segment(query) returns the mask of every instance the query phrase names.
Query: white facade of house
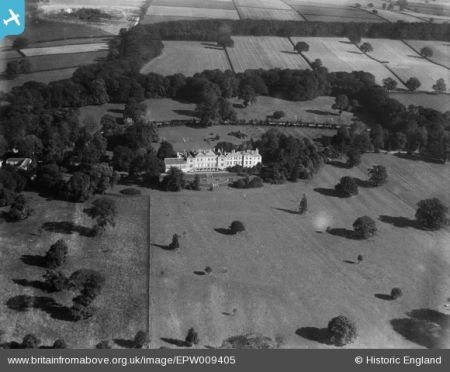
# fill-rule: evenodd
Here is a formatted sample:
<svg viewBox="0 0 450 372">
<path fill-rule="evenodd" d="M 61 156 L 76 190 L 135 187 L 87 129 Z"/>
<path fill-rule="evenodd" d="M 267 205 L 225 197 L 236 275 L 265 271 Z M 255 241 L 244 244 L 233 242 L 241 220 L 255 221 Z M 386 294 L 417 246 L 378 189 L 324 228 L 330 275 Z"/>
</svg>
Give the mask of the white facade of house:
<svg viewBox="0 0 450 372">
<path fill-rule="evenodd" d="M 262 162 L 262 158 L 258 150 L 234 151 L 227 153 L 220 151 L 217 153 L 210 149 L 187 152 L 183 152 L 177 153 L 177 158 L 165 158 L 165 171 L 167 172 L 171 167 L 175 167 L 186 173 L 193 172 L 214 172 L 226 170 L 228 168 L 238 165 L 249 168 L 253 167 Z"/>
</svg>

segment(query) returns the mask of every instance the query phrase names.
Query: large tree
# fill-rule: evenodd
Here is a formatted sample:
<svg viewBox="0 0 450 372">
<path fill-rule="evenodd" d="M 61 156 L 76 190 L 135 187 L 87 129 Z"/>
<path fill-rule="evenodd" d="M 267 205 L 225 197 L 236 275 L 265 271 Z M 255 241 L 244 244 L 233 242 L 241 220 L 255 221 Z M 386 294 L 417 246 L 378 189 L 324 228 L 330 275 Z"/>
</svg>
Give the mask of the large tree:
<svg viewBox="0 0 450 372">
<path fill-rule="evenodd" d="M 426 46 L 422 48 L 421 47 L 420 53 L 423 57 L 428 58 L 433 56 L 433 51 L 431 47 Z"/>
<path fill-rule="evenodd" d="M 373 49 L 372 45 L 368 42 L 364 42 L 360 47 L 360 50 L 364 53 L 366 54 L 373 51 Z"/>
<path fill-rule="evenodd" d="M 117 209 L 116 204 L 114 200 L 108 197 L 102 197 L 92 202 L 92 207 L 86 210 L 87 215 L 96 221 L 94 229 L 97 232 L 101 232 L 105 230 L 108 225 L 115 226 L 115 219 L 117 215 Z"/>
<path fill-rule="evenodd" d="M 376 233 L 377 230 L 375 221 L 371 218 L 367 216 L 362 216 L 355 220 L 353 224 L 354 232 L 357 237 L 361 239 L 366 239 L 372 236 Z"/>
<path fill-rule="evenodd" d="M 343 346 L 353 342 L 357 336 L 357 331 L 355 323 L 351 320 L 345 316 L 341 315 L 330 320 L 328 324 L 328 331 L 330 335 L 330 341 L 335 344 L 339 346 Z"/>
<path fill-rule="evenodd" d="M 349 176 L 345 176 L 340 179 L 339 183 L 335 186 L 335 190 L 338 195 L 345 197 L 349 197 L 353 195 L 357 195 L 358 193 L 358 186 L 354 179 Z"/>
<path fill-rule="evenodd" d="M 301 41 L 300 41 L 296 43 L 294 47 L 294 50 L 301 54 L 301 53 L 306 52 L 308 52 L 310 48 L 308 43 Z"/>
<path fill-rule="evenodd" d="M 433 90 L 437 93 L 442 93 L 446 92 L 447 89 L 445 81 L 443 78 L 441 78 L 436 81 L 436 82 L 432 87 Z"/>
<path fill-rule="evenodd" d="M 415 216 L 418 222 L 422 228 L 429 230 L 438 230 L 448 224 L 448 216 L 447 218 L 448 208 L 437 198 L 432 198 L 419 201 L 417 205 L 418 207 Z"/>
<path fill-rule="evenodd" d="M 382 165 L 374 165 L 373 167 L 368 170 L 369 178 L 370 176 L 369 181 L 375 186 L 379 186 L 385 184 L 387 180 L 387 176 L 388 178 L 386 167 Z"/>
<path fill-rule="evenodd" d="M 398 85 L 397 81 L 390 77 L 388 77 L 383 80 L 383 85 L 386 90 L 392 90 L 396 89 L 397 85 Z"/>
<path fill-rule="evenodd" d="M 343 111 L 347 110 L 349 108 L 350 104 L 348 97 L 344 94 L 340 94 L 342 95 L 338 95 L 335 99 L 335 103 L 332 106 L 332 108 L 339 111 L 339 115 L 341 115 Z"/>
<path fill-rule="evenodd" d="M 416 90 L 421 86 L 421 82 L 415 77 L 412 77 L 408 79 L 405 84 L 407 88 L 411 91 L 415 91 Z"/>
</svg>

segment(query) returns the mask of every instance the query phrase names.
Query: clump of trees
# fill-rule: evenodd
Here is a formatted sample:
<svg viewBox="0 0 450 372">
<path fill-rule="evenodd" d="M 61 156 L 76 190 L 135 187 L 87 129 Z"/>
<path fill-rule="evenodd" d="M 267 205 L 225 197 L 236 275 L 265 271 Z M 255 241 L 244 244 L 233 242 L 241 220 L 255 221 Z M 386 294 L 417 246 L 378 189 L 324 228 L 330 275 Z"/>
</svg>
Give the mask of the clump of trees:
<svg viewBox="0 0 450 372">
<path fill-rule="evenodd" d="M 338 346 L 343 346 L 353 342 L 357 336 L 357 331 L 355 323 L 347 317 L 342 315 L 339 315 L 329 321 L 328 326 L 328 331 L 330 335 L 330 341 Z"/>
<path fill-rule="evenodd" d="M 28 218 L 33 212 L 33 210 L 24 196 L 20 194 L 20 195 L 16 196 L 7 214 L 7 219 L 12 222 L 22 221 Z"/>
<path fill-rule="evenodd" d="M 93 228 L 93 231 L 95 235 L 102 233 L 106 230 L 107 226 L 115 226 L 115 219 L 117 215 L 117 209 L 116 204 L 114 200 L 108 197 L 101 197 L 93 202 L 91 208 L 85 210 L 88 216 L 95 220 L 96 222 Z"/>
<path fill-rule="evenodd" d="M 403 293 L 401 289 L 397 287 L 396 287 L 391 290 L 390 296 L 392 300 L 396 300 L 397 299 L 403 295 Z"/>
<path fill-rule="evenodd" d="M 253 177 L 240 178 L 231 184 L 232 187 L 241 189 L 258 188 L 263 187 L 263 183 L 261 178 L 257 176 L 253 176 Z"/>
<path fill-rule="evenodd" d="M 437 93 L 445 93 L 447 89 L 445 81 L 443 78 L 441 78 L 436 81 L 436 82 L 432 87 L 433 90 Z"/>
<path fill-rule="evenodd" d="M 355 236 L 361 239 L 367 239 L 375 234 L 377 230 L 375 221 L 371 218 L 367 216 L 364 216 L 357 218 L 353 224 L 354 232 Z"/>
<path fill-rule="evenodd" d="M 245 231 L 245 225 L 240 221 L 236 220 L 232 222 L 229 228 L 230 232 L 233 234 L 237 234 L 237 233 Z"/>
<path fill-rule="evenodd" d="M 55 269 L 63 265 L 66 261 L 68 250 L 67 244 L 64 240 L 60 239 L 53 244 L 47 252 L 45 256 L 45 260 L 47 267 L 51 269 Z"/>
<path fill-rule="evenodd" d="M 417 221 L 422 228 L 428 230 L 439 230 L 450 222 L 449 221 L 447 215 L 448 211 L 448 207 L 443 204 L 438 198 L 431 198 L 429 199 L 422 200 L 417 203 L 418 208 L 417 208 L 415 216 Z"/>
<path fill-rule="evenodd" d="M 340 179 L 339 183 L 335 186 L 335 191 L 339 196 L 344 197 L 350 197 L 356 195 L 358 195 L 358 186 L 356 182 L 353 177 L 347 176 L 345 176 Z"/>
<path fill-rule="evenodd" d="M 147 333 L 146 332 L 141 330 L 137 332 L 134 338 L 134 342 L 135 348 L 140 349 L 142 348 L 150 341 Z"/>
</svg>

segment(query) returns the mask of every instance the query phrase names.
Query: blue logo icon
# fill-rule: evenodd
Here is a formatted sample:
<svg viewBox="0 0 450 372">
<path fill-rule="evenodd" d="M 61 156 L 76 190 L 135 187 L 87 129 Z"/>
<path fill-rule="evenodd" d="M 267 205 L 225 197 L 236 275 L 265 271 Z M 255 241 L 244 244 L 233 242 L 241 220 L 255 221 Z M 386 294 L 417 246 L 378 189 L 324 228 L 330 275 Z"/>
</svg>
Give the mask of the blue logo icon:
<svg viewBox="0 0 450 372">
<path fill-rule="evenodd" d="M 25 5 L 24 0 L 0 0 L 0 39 L 6 36 L 11 35 L 18 35 L 24 32 L 25 24 Z"/>
</svg>

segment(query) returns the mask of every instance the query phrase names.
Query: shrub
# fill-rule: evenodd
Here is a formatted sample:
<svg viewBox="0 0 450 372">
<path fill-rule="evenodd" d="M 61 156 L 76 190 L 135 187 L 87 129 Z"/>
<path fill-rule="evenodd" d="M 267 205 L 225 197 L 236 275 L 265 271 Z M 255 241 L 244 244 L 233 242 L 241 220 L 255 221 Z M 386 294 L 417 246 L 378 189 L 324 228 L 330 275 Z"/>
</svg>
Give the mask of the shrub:
<svg viewBox="0 0 450 372">
<path fill-rule="evenodd" d="M 38 348 L 40 341 L 34 334 L 28 334 L 23 337 L 23 338 L 21 346 L 26 349 L 33 349 Z"/>
<path fill-rule="evenodd" d="M 45 260 L 47 267 L 54 269 L 64 264 L 66 260 L 67 252 L 68 254 L 68 249 L 67 245 L 64 240 L 60 239 L 52 245 L 45 255 Z"/>
<path fill-rule="evenodd" d="M 111 349 L 111 346 L 110 346 L 108 341 L 104 340 L 105 341 L 101 341 L 96 345 L 96 349 Z"/>
<path fill-rule="evenodd" d="M 199 339 L 198 334 L 194 329 L 195 328 L 190 328 L 185 338 L 185 340 L 186 346 L 190 347 L 199 343 Z"/>
<path fill-rule="evenodd" d="M 354 179 L 353 178 L 348 176 L 345 176 L 341 178 L 339 183 L 335 186 L 335 190 L 340 196 L 345 197 L 349 197 L 353 195 L 357 195 L 358 193 L 358 186 Z"/>
<path fill-rule="evenodd" d="M 83 306 L 82 304 L 78 303 L 74 303 L 74 305 L 70 308 L 70 312 L 71 316 L 74 321 L 85 320 L 93 316 L 94 315 L 94 311 L 93 307 L 89 306 Z"/>
<path fill-rule="evenodd" d="M 371 218 L 367 216 L 357 218 L 353 224 L 354 231 L 356 235 L 357 236 L 362 239 L 366 239 L 372 236 L 376 233 L 377 230 L 375 221 Z"/>
<path fill-rule="evenodd" d="M 239 179 L 231 184 L 232 187 L 236 188 L 245 189 L 254 188 L 258 188 L 263 187 L 263 183 L 261 178 L 257 176 L 251 177 L 253 178 L 248 177 L 241 179 Z"/>
<path fill-rule="evenodd" d="M 274 119 L 280 119 L 284 117 L 285 117 L 285 112 L 280 110 L 281 111 L 275 111 L 272 116 L 273 116 Z"/>
<path fill-rule="evenodd" d="M 358 255 L 357 258 L 358 263 L 361 263 L 363 260 L 363 256 L 362 255 Z"/>
<path fill-rule="evenodd" d="M 7 215 L 7 219 L 12 222 L 20 221 L 26 219 L 33 213 L 33 209 L 29 206 L 24 196 L 22 195 L 18 195 L 15 199 L 11 206 Z"/>
<path fill-rule="evenodd" d="M 147 333 L 141 330 L 137 332 L 134 338 L 134 342 L 135 348 L 139 349 L 143 347 L 147 342 L 149 342 Z"/>
<path fill-rule="evenodd" d="M 330 334 L 330 341 L 338 346 L 342 346 L 347 344 L 352 343 L 357 336 L 357 332 L 355 324 L 351 320 L 344 316 L 340 315 L 330 320 L 328 324 L 328 330 Z"/>
<path fill-rule="evenodd" d="M 66 342 L 62 339 L 56 339 L 53 345 L 53 349 L 66 349 L 67 347 L 67 346 Z"/>
<path fill-rule="evenodd" d="M 438 230 L 444 226 L 448 223 L 447 215 L 448 209 L 439 199 L 435 198 L 427 199 L 421 201 L 417 204 L 418 206 L 415 216 L 418 222 L 422 228 L 430 230 Z"/>
<path fill-rule="evenodd" d="M 172 240 L 172 241 L 169 245 L 169 249 L 174 250 L 179 248 L 180 247 L 179 242 L 179 236 L 176 234 L 174 234 Z"/>
<path fill-rule="evenodd" d="M 92 207 L 86 210 L 86 213 L 93 219 L 95 219 L 96 223 L 95 227 L 97 231 L 103 232 L 108 225 L 115 226 L 115 220 L 117 213 L 116 203 L 113 199 L 106 197 L 102 197 L 92 202 Z"/>
<path fill-rule="evenodd" d="M 237 234 L 237 233 L 245 231 L 245 227 L 243 223 L 240 221 L 233 221 L 230 226 L 230 228 L 229 228 L 232 234 Z"/>
<path fill-rule="evenodd" d="M 369 179 L 371 183 L 375 186 L 379 186 L 386 183 L 388 175 L 387 176 L 387 171 L 385 167 L 381 165 L 376 165 L 369 169 L 368 173 L 370 178 Z"/>
<path fill-rule="evenodd" d="M 402 296 L 402 294 L 403 294 L 401 289 L 396 287 L 391 290 L 391 296 L 392 300 L 394 300 Z"/>
<path fill-rule="evenodd" d="M 69 287 L 69 281 L 65 275 L 62 272 L 58 271 L 47 270 L 45 274 L 43 276 L 48 291 L 51 292 L 58 292 L 63 290 Z"/>
</svg>

